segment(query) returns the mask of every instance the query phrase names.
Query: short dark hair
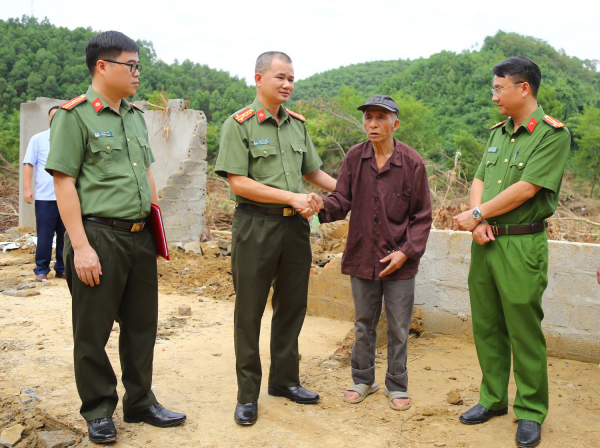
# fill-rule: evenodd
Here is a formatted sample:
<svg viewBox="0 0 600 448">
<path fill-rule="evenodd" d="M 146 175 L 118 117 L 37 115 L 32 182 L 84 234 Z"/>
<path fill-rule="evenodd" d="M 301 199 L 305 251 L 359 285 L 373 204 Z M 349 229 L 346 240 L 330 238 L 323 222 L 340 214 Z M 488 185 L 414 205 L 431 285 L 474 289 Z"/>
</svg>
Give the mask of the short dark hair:
<svg viewBox="0 0 600 448">
<path fill-rule="evenodd" d="M 48 116 L 50 115 L 52 111 L 60 108 L 60 106 L 54 106 L 50 108 L 48 112 Z"/>
<path fill-rule="evenodd" d="M 111 59 L 117 58 L 124 51 L 139 53 L 139 47 L 136 42 L 122 33 L 117 31 L 106 31 L 93 36 L 88 42 L 86 48 L 86 64 L 93 77 L 97 61 L 104 58 Z"/>
<path fill-rule="evenodd" d="M 273 59 L 277 58 L 287 63 L 292 63 L 291 58 L 286 54 L 282 52 L 274 51 L 267 51 L 269 52 L 262 53 L 257 59 L 255 67 L 255 73 L 263 73 L 271 67 Z"/>
<path fill-rule="evenodd" d="M 493 72 L 496 76 L 504 78 L 508 76 L 516 82 L 523 81 L 527 82 L 531 87 L 533 96 L 537 98 L 537 95 L 541 82 L 542 75 L 539 66 L 529 59 L 522 56 L 514 56 L 498 64 L 493 67 Z"/>
</svg>

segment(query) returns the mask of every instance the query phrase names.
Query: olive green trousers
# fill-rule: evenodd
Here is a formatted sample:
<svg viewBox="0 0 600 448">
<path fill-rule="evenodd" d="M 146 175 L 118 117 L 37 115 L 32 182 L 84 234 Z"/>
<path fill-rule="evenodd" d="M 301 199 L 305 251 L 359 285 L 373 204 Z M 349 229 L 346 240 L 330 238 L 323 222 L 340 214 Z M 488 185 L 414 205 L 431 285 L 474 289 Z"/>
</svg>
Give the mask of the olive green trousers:
<svg viewBox="0 0 600 448">
<path fill-rule="evenodd" d="M 117 379 L 105 350 L 115 321 L 120 324 L 119 351 L 123 383 L 126 391 L 123 401 L 123 412 L 128 415 L 141 411 L 156 403 L 156 398 L 151 390 L 152 378 L 153 354 L 157 331 L 158 303 L 157 265 L 155 244 L 150 227 L 135 233 L 84 220 L 84 228 L 90 244 L 98 254 L 102 272 L 99 285 L 88 286 L 78 278 L 74 264 L 74 254 L 69 237 L 65 235 L 64 257 L 66 278 L 72 297 L 72 316 L 74 340 L 74 364 L 77 389 L 82 402 L 81 415 L 88 421 L 112 416 L 118 402 Z"/>
<path fill-rule="evenodd" d="M 546 231 L 527 235 L 501 235 L 484 245 L 472 244 L 469 286 L 475 344 L 483 376 L 480 393 L 480 405 L 491 410 L 498 410 L 508 406 L 508 386 L 511 364 L 511 348 L 514 367 L 514 374 L 517 390 L 513 409 L 518 418 L 542 423 L 547 416 L 549 403 L 546 343 L 541 324 L 543 318 L 542 297 L 548 282 L 548 247 Z"/>
<path fill-rule="evenodd" d="M 238 389 L 238 403 L 255 402 L 259 397 L 262 372 L 259 345 L 261 322 L 271 286 L 275 289 L 272 298 L 273 312 L 271 328 L 271 361 L 268 384 L 290 387 L 299 385 L 299 370 L 298 337 L 304 321 L 306 311 L 309 276 L 312 257 L 309 235 L 310 227 L 308 220 L 299 215 L 287 217 L 241 209 L 237 209 L 232 226 L 232 269 L 236 300 L 234 316 L 234 335 Z"/>
</svg>

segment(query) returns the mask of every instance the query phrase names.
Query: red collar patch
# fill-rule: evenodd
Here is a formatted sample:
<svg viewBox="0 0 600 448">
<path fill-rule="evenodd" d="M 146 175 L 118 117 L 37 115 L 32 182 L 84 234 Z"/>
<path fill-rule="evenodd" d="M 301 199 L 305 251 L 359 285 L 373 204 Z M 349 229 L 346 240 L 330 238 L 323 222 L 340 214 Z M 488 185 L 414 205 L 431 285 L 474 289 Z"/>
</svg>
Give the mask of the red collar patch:
<svg viewBox="0 0 600 448">
<path fill-rule="evenodd" d="M 543 117 L 543 120 L 550 125 L 555 128 L 561 128 L 566 126 L 566 125 L 554 118 L 548 115 L 547 115 Z"/>
<path fill-rule="evenodd" d="M 103 108 L 104 107 L 101 100 L 98 98 L 96 98 L 92 103 L 93 106 L 96 112 L 99 113 Z"/>
<path fill-rule="evenodd" d="M 528 129 L 530 133 L 532 133 L 537 125 L 538 124 L 534 117 L 533 116 L 527 126 L 527 130 Z"/>
<path fill-rule="evenodd" d="M 495 126 L 490 127 L 490 130 L 492 130 L 496 128 L 504 125 L 508 120 L 508 117 L 507 119 L 494 125 Z"/>
<path fill-rule="evenodd" d="M 257 118 L 258 116 L 259 123 L 261 123 L 266 119 L 266 115 L 263 108 L 257 112 Z"/>
</svg>

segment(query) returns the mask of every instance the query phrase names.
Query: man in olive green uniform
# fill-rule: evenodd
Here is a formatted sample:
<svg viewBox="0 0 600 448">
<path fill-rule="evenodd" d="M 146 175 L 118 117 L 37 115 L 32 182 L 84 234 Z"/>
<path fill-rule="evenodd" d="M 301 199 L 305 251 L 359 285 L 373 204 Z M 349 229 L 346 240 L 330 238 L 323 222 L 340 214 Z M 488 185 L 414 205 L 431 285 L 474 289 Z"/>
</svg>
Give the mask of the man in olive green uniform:
<svg viewBox="0 0 600 448">
<path fill-rule="evenodd" d="M 309 275 L 312 257 L 309 238 L 310 226 L 306 218 L 317 210 L 317 204 L 304 193 L 302 178 L 330 192 L 335 188 L 335 181 L 320 169 L 321 161 L 308 134 L 304 117 L 281 106 L 293 94 L 294 74 L 291 59 L 282 52 L 267 52 L 258 57 L 256 68 L 257 97 L 252 104 L 227 119 L 222 127 L 220 149 L 215 170 L 220 175 L 229 178 L 232 192 L 231 198 L 238 203 L 232 229 L 232 268 L 236 299 L 234 322 L 238 399 L 234 419 L 239 425 L 253 425 L 257 418 L 257 404 L 262 374 L 259 352 L 259 337 L 261 321 L 270 288 L 274 285 L 271 336 L 271 361 L 268 391 L 270 395 L 286 397 L 296 402 L 305 404 L 318 402 L 319 396 L 302 388 L 299 381 L 298 337 L 305 317 Z"/>
<path fill-rule="evenodd" d="M 75 377 L 78 391 L 82 401 L 81 414 L 87 420 L 90 440 L 97 443 L 113 442 L 117 435 L 112 418 L 118 399 L 116 390 L 117 380 L 105 350 L 115 320 L 120 324 L 119 347 L 123 383 L 126 391 L 123 401 L 124 421 L 132 423 L 143 421 L 158 427 L 173 426 L 184 422 L 187 416 L 166 410 L 158 403 L 151 389 L 153 353 L 156 335 L 158 304 L 156 248 L 152 233 L 146 222 L 151 210 L 151 202 L 158 202 L 150 165 L 154 161 L 142 112 L 124 99 L 136 92 L 139 82 L 138 46 L 133 40 L 118 32 L 110 31 L 93 36 L 86 48 L 86 61 L 92 75 L 92 84 L 85 94 L 62 105 L 52 121 L 50 151 L 45 170 L 53 175 L 59 210 L 67 231 L 64 250 L 66 279 L 72 296 Z"/>
<path fill-rule="evenodd" d="M 493 100 L 508 119 L 494 126 L 482 161 L 471 187 L 470 202 L 472 209 L 455 217 L 460 228 L 474 232 L 469 283 L 475 343 L 483 376 L 479 404 L 461 416 L 460 420 L 467 424 L 484 423 L 493 416 L 507 414 L 508 388 L 512 350 L 517 393 L 513 408 L 520 421 L 516 438 L 517 445 L 525 447 L 536 446 L 541 440 L 541 426 L 548 412 L 548 385 L 546 344 L 541 325 L 543 317 L 542 296 L 547 285 L 548 249 L 545 219 L 556 211 L 562 178 L 570 147 L 570 134 L 562 123 L 546 114 L 537 103 L 537 94 L 541 79 L 539 67 L 528 58 L 512 57 L 494 67 Z"/>
</svg>

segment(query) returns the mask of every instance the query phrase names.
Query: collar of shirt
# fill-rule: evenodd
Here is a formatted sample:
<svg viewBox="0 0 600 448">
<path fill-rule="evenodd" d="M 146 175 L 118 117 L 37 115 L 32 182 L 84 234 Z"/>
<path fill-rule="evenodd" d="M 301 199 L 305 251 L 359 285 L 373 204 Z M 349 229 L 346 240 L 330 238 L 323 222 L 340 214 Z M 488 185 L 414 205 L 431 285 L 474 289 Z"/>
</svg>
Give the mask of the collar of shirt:
<svg viewBox="0 0 600 448">
<path fill-rule="evenodd" d="M 511 135 L 515 134 L 520 131 L 521 128 L 524 128 L 527 132 L 531 134 L 543 119 L 545 114 L 541 106 L 538 107 L 519 127 L 516 131 L 513 131 L 514 127 L 514 122 L 511 116 L 506 123 L 502 127 L 502 133 L 507 133 Z"/>
<path fill-rule="evenodd" d="M 372 158 L 371 166 L 375 168 L 380 174 L 388 170 L 390 163 L 395 165 L 399 167 L 402 166 L 402 156 L 401 145 L 398 140 L 394 139 L 395 148 L 389 159 L 385 163 L 381 170 L 378 169 L 374 155 L 374 150 L 373 145 L 371 141 L 368 142 L 363 149 L 361 158 L 365 159 Z"/>
<path fill-rule="evenodd" d="M 87 91 L 85 95 L 88 101 L 94 108 L 99 115 L 104 109 L 112 110 L 106 101 L 96 93 L 92 86 L 89 86 Z M 129 102 L 125 98 L 121 98 L 120 112 L 129 112 L 134 113 L 133 108 Z"/>
<path fill-rule="evenodd" d="M 270 118 L 276 123 L 277 122 L 270 112 L 266 109 L 256 97 L 251 106 L 257 116 L 258 120 L 261 124 L 265 122 Z M 279 113 L 280 119 L 280 124 L 288 120 L 289 120 L 289 116 L 286 111 L 284 107 L 280 105 Z"/>
</svg>

